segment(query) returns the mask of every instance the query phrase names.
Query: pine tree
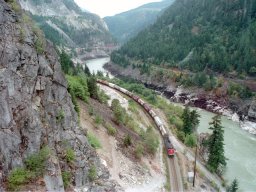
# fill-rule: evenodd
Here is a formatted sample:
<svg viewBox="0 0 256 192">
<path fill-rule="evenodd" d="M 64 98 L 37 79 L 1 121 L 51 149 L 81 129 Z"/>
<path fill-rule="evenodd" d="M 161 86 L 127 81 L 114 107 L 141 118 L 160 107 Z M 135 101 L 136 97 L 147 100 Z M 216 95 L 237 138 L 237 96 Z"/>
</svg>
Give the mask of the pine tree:
<svg viewBox="0 0 256 192">
<path fill-rule="evenodd" d="M 185 135 L 189 135 L 193 133 L 193 130 L 194 132 L 196 127 L 199 123 L 199 118 L 200 116 L 196 110 L 194 110 L 190 112 L 189 107 L 188 109 L 187 105 L 183 112 L 182 116 L 183 124 L 183 133 L 184 131 Z"/>
<path fill-rule="evenodd" d="M 199 125 L 200 121 L 199 120 L 200 116 L 196 110 L 193 110 L 190 114 L 191 123 L 192 125 L 193 131 L 197 131 L 195 130 L 198 125 Z"/>
<path fill-rule="evenodd" d="M 211 129 L 213 132 L 209 139 L 209 145 L 208 143 L 209 152 L 209 156 L 207 164 L 208 168 L 212 171 L 221 173 L 221 168 L 225 166 L 226 164 L 226 159 L 224 155 L 224 130 L 222 125 L 221 124 L 221 116 L 219 115 L 213 117 L 213 121 L 209 123 L 212 126 L 208 129 Z"/>
<path fill-rule="evenodd" d="M 227 188 L 227 192 L 234 192 L 238 191 L 238 183 L 237 179 L 234 179 L 230 186 Z"/>
<path fill-rule="evenodd" d="M 88 85 L 88 89 L 90 94 L 90 98 L 91 97 L 95 99 L 98 99 L 98 90 L 97 83 L 96 79 L 94 75 L 93 75 L 89 77 L 88 78 L 87 83 Z"/>
<path fill-rule="evenodd" d="M 188 135 L 192 133 L 192 126 L 190 116 L 190 111 L 187 105 L 184 110 L 182 115 L 183 125 L 183 133 L 184 131 L 185 135 Z"/>
</svg>

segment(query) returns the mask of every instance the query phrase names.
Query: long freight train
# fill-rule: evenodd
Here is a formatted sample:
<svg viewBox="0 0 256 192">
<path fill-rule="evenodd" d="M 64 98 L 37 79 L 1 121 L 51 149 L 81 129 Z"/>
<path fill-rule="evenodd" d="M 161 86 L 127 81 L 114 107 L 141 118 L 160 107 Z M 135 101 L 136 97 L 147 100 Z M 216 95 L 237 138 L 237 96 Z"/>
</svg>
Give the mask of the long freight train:
<svg viewBox="0 0 256 192">
<path fill-rule="evenodd" d="M 117 90 L 130 97 L 141 105 L 148 113 L 152 118 L 157 126 L 164 140 L 164 142 L 167 152 L 168 156 L 172 157 L 175 153 L 175 148 L 174 148 L 169 135 L 168 134 L 164 125 L 161 120 L 149 105 L 140 98 L 134 94 L 127 90 L 112 83 L 110 83 L 106 81 L 98 79 L 97 82 L 104 85 Z"/>
</svg>

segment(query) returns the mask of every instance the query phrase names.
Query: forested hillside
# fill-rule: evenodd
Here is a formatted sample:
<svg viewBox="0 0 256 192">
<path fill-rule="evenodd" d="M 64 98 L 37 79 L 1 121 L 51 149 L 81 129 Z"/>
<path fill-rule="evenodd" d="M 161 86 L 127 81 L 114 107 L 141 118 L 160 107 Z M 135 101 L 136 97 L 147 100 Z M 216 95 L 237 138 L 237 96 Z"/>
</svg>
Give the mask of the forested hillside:
<svg viewBox="0 0 256 192">
<path fill-rule="evenodd" d="M 112 54 L 112 60 L 116 63 L 121 64 L 124 66 L 131 64 L 131 61 L 139 60 L 147 64 L 161 65 L 163 66 L 184 68 L 196 71 L 210 70 L 223 73 L 236 72 L 243 74 L 256 75 L 256 1 L 250 0 L 178 0 L 166 10 L 164 14 L 158 19 L 154 25 L 144 31 L 124 45 L 121 49 Z"/>
<path fill-rule="evenodd" d="M 118 14 L 113 16 L 105 17 L 104 20 L 107 24 L 111 34 L 120 42 L 123 43 L 138 34 L 138 32 L 142 30 L 151 24 L 153 24 L 156 20 L 158 16 L 162 14 L 164 9 L 165 9 L 169 6 L 175 1 L 173 0 L 162 0 L 164 1 L 149 3 L 129 11 Z"/>
</svg>

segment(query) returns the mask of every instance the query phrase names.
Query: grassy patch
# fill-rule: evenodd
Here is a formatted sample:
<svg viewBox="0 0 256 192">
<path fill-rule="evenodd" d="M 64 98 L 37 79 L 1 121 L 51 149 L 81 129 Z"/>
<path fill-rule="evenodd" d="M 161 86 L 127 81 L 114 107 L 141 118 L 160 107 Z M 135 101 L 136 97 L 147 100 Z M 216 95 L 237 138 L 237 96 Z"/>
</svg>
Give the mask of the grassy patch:
<svg viewBox="0 0 256 192">
<path fill-rule="evenodd" d="M 97 172 L 96 167 L 94 164 L 93 167 L 92 165 L 88 171 L 88 177 L 90 181 L 94 181 L 97 177 Z"/>
<path fill-rule="evenodd" d="M 107 131 L 108 134 L 112 136 L 114 136 L 115 135 L 117 131 L 116 128 L 114 128 L 111 124 L 107 123 L 106 125 Z"/>
<path fill-rule="evenodd" d="M 46 161 L 48 158 L 50 154 L 50 150 L 48 147 L 44 147 L 38 153 L 30 155 L 25 161 L 25 167 L 21 168 L 17 168 L 12 170 L 9 175 L 7 180 L 8 182 L 8 188 L 12 191 L 19 190 L 19 188 L 23 185 L 28 183 L 31 182 L 32 179 L 36 179 L 37 177 L 42 176 L 45 171 Z"/>
<path fill-rule="evenodd" d="M 89 131 L 87 135 L 88 141 L 93 148 L 97 149 L 102 147 L 100 141 L 96 138 L 98 137 L 96 137 L 91 133 Z"/>
<path fill-rule="evenodd" d="M 71 182 L 71 176 L 72 176 L 70 172 L 66 171 L 63 171 L 62 173 L 62 177 L 65 190 L 70 184 Z"/>
<path fill-rule="evenodd" d="M 66 150 L 66 154 L 65 158 L 68 163 L 72 163 L 75 159 L 75 153 L 73 149 L 69 148 Z"/>
</svg>

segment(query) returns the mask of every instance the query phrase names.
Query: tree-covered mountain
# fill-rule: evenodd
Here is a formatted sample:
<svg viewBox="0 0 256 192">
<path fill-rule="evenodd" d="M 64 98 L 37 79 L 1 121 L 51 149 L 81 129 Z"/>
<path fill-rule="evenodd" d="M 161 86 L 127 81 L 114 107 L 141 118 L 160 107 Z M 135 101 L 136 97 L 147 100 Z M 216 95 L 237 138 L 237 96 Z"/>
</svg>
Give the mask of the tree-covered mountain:
<svg viewBox="0 0 256 192">
<path fill-rule="evenodd" d="M 104 21 L 98 16 L 94 14 L 82 11 L 74 1 L 75 0 L 19 0 L 22 8 L 30 12 L 33 18 L 40 26 L 43 30 L 47 38 L 53 42 L 58 45 L 64 45 L 68 47 L 83 47 L 92 49 L 94 47 L 103 46 L 108 43 L 112 42 L 112 38 Z"/>
<path fill-rule="evenodd" d="M 139 60 L 147 64 L 161 65 L 168 67 L 174 67 L 185 68 L 196 71 L 210 70 L 223 73 L 236 72 L 243 74 L 256 75 L 256 1 L 250 0 L 178 0 L 164 12 L 162 16 L 158 18 L 155 24 L 146 29 L 124 45 L 121 49 L 112 54 L 112 60 L 116 63 L 127 65 L 131 63 L 131 60 Z"/>
<path fill-rule="evenodd" d="M 149 3 L 139 7 L 126 12 L 121 13 L 114 16 L 105 17 L 104 20 L 107 24 L 111 34 L 121 43 L 125 42 L 132 37 L 133 37 L 138 34 L 139 30 L 140 31 L 151 24 L 153 24 L 157 18 L 163 11 L 165 9 L 169 6 L 175 1 L 173 0 L 164 0 L 160 2 Z"/>
</svg>

